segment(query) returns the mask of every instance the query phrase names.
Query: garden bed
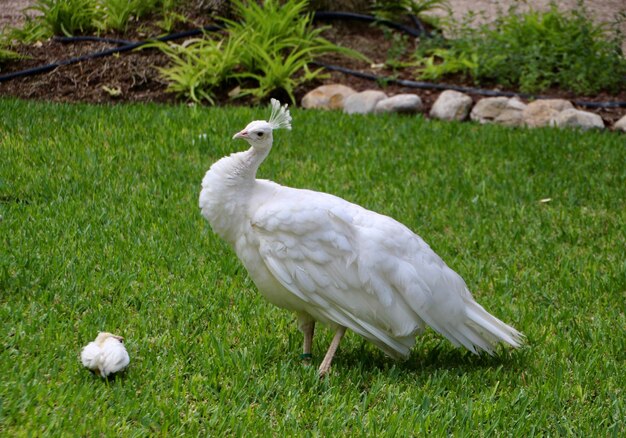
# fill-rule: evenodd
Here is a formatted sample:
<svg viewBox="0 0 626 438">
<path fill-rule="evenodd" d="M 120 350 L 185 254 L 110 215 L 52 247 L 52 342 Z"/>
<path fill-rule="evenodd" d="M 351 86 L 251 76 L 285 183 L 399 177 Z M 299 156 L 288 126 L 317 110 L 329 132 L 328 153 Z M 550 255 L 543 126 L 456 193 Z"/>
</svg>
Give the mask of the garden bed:
<svg viewBox="0 0 626 438">
<path fill-rule="evenodd" d="M 158 68 L 168 64 L 167 56 L 153 48 L 124 53 L 59 67 L 48 73 L 23 77 L 0 83 L 0 95 L 65 102 L 117 103 L 122 102 L 149 102 L 172 103 L 182 100 L 167 90 L 167 83 L 159 74 Z M 355 22 L 332 22 L 332 28 L 325 32 L 325 37 L 340 45 L 361 51 L 372 60 L 372 64 L 337 55 L 327 55 L 322 61 L 363 72 L 373 73 L 381 77 L 415 80 L 415 74 L 408 68 L 392 69 L 383 65 L 393 51 L 398 49 L 398 44 L 386 29 Z M 16 50 L 27 58 L 9 63 L 1 69 L 1 75 L 112 48 L 115 44 L 96 42 L 62 42 L 52 39 L 30 45 L 22 45 Z M 358 91 L 366 89 L 380 89 L 389 95 L 408 92 L 419 94 L 424 104 L 426 114 L 440 93 L 434 90 L 408 88 L 384 81 L 377 82 L 337 72 L 329 72 L 326 76 L 298 87 L 294 93 L 298 103 L 306 92 L 321 84 L 336 83 L 347 85 Z M 582 95 L 558 89 L 550 89 L 540 94 L 544 96 L 592 102 L 607 102 L 626 101 L 626 90 L 615 94 L 602 93 L 591 95 Z M 626 114 L 626 108 L 581 108 L 599 114 L 609 127 Z M 150 24 L 148 19 L 141 32 L 135 31 L 124 35 L 108 34 L 107 36 L 139 41 L 159 34 L 158 27 Z M 217 104 L 248 105 L 255 102 L 250 98 L 231 99 L 228 95 L 231 86 L 216 91 Z M 210 24 L 211 18 L 197 13 L 192 21 L 176 30 L 187 29 Z M 445 80 L 447 84 L 473 86 L 465 77 L 459 75 Z M 407 52 L 415 47 L 416 41 L 409 39 L 405 41 Z M 517 92 L 516 88 L 505 89 L 486 84 L 484 88 Z M 475 101 L 481 96 L 473 95 Z"/>
</svg>

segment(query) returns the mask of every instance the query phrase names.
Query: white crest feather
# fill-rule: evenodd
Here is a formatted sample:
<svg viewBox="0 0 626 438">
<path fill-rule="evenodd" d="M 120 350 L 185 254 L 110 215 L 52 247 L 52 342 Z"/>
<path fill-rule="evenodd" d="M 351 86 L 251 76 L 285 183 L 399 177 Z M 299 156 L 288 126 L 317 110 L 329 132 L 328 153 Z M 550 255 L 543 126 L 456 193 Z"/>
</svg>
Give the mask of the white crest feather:
<svg viewBox="0 0 626 438">
<path fill-rule="evenodd" d="M 279 129 L 283 128 L 286 129 L 291 130 L 291 121 L 292 119 L 289 110 L 287 109 L 288 105 L 286 104 L 281 107 L 281 105 L 279 101 L 273 98 L 271 100 L 271 105 L 272 109 L 270 118 L 268 122 L 271 125 L 272 129 Z"/>
</svg>

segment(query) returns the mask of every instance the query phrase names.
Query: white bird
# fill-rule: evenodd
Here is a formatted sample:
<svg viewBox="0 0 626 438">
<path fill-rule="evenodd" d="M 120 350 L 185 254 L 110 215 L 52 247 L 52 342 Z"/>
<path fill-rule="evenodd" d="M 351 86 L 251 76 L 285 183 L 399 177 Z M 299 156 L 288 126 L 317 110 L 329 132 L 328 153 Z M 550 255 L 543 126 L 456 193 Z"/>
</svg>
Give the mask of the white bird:
<svg viewBox="0 0 626 438">
<path fill-rule="evenodd" d="M 123 338 L 107 332 L 100 332 L 94 341 L 86 345 L 81 352 L 81 360 L 83 365 L 92 371 L 104 378 L 123 370 L 128 366 L 130 359 L 123 343 Z"/>
<path fill-rule="evenodd" d="M 304 335 L 303 358 L 310 358 L 315 321 L 326 324 L 335 330 L 334 338 L 319 368 L 320 375 L 326 375 L 343 334 L 349 329 L 370 341 L 393 358 L 407 358 L 417 335 L 428 325 L 451 341 L 456 346 L 464 346 L 475 354 L 484 351 L 491 354 L 499 340 L 518 348 L 524 339 L 522 334 L 485 311 L 473 298 L 463 279 L 444 262 L 420 237 L 392 218 L 373 212 L 330 194 L 286 187 L 267 180 L 256 179 L 257 168 L 269 154 L 273 141 L 273 130 L 280 128 L 291 129 L 291 117 L 287 108 L 272 98 L 272 112 L 269 121 L 252 121 L 232 139 L 245 139 L 251 147 L 246 151 L 232 154 L 214 163 L 203 178 L 199 202 L 202 214 L 217 234 L 231 245 L 263 296 L 276 306 L 296 312 L 300 329 Z"/>
</svg>

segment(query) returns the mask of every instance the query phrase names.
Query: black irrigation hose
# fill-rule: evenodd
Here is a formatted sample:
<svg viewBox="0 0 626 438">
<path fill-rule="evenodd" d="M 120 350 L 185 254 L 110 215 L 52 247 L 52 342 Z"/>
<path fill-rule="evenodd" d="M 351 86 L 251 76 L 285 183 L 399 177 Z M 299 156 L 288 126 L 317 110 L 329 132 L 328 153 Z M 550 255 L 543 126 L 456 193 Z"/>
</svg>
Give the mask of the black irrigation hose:
<svg viewBox="0 0 626 438">
<path fill-rule="evenodd" d="M 431 35 L 430 34 L 421 21 L 416 15 L 410 13 L 409 17 L 413 23 L 414 27 L 423 35 L 426 37 L 430 37 Z"/>
<path fill-rule="evenodd" d="M 372 73 L 368 73 L 350 69 L 338 66 L 330 65 L 314 61 L 312 64 L 329 70 L 336 71 L 369 80 L 380 82 L 391 82 L 400 85 L 413 88 L 441 90 L 452 90 L 469 93 L 490 96 L 522 97 L 526 98 L 532 96 L 521 93 L 481 89 L 437 83 L 424 82 L 400 79 L 389 77 L 379 76 Z"/>
<path fill-rule="evenodd" d="M 350 12 L 328 11 L 316 11 L 313 15 L 313 21 L 345 20 L 360 21 L 370 23 L 379 23 L 391 28 L 398 30 L 416 38 L 421 36 L 426 35 L 425 29 L 419 20 L 418 21 L 416 16 L 414 22 L 420 23 L 415 29 L 398 23 L 368 15 Z"/>
<path fill-rule="evenodd" d="M 92 36 L 64 37 L 55 37 L 55 40 L 63 42 L 88 41 L 106 42 L 122 45 L 118 47 L 56 62 L 48 65 L 6 74 L 0 77 L 0 83 L 19 77 L 28 76 L 48 72 L 62 66 L 132 50 L 155 41 L 160 41 L 164 42 L 199 35 L 205 32 L 210 32 L 222 30 L 224 26 L 216 25 L 210 25 L 205 27 L 167 35 L 150 40 L 135 42 L 117 39 L 103 38 Z M 547 96 L 484 89 L 446 84 L 407 80 L 390 77 L 384 77 L 373 74 L 313 61 L 312 64 L 330 70 L 378 82 L 389 82 L 412 88 L 442 90 L 453 90 L 470 94 L 489 96 L 518 97 L 525 98 L 542 99 L 551 98 Z M 426 30 L 415 16 L 416 29 L 386 20 L 380 20 L 375 17 L 367 15 L 345 12 L 316 11 L 313 16 L 313 20 L 342 20 L 347 19 L 368 22 L 377 22 L 401 31 L 415 37 L 427 35 Z M 575 105 L 591 108 L 626 108 L 626 102 L 622 101 L 608 102 L 593 102 L 577 100 L 572 100 Z"/>
<path fill-rule="evenodd" d="M 204 32 L 220 31 L 223 27 L 216 25 L 211 25 L 201 28 L 167 35 L 150 40 L 135 42 L 118 47 L 96 52 L 81 56 L 59 61 L 46 65 L 25 70 L 10 73 L 0 76 L 0 83 L 20 77 L 28 76 L 45 73 L 53 70 L 61 66 L 69 65 L 88 60 L 112 55 L 118 53 L 126 52 L 157 41 L 164 42 L 198 35 Z M 96 41 L 111 42 L 111 39 L 99 39 L 99 37 L 65 37 L 61 40 L 65 42 L 80 41 Z"/>
<path fill-rule="evenodd" d="M 121 45 L 127 45 L 134 44 L 134 41 L 127 40 L 121 39 L 111 38 L 92 36 L 53 36 L 52 40 L 58 42 L 65 43 L 78 42 L 89 41 L 98 42 L 102 42 Z"/>
<path fill-rule="evenodd" d="M 201 28 L 188 31 L 171 34 L 151 40 L 136 42 L 130 42 L 119 47 L 105 50 L 48 64 L 46 65 L 24 70 L 10 73 L 0 76 L 0 83 L 20 77 L 35 75 L 49 72 L 61 66 L 69 65 L 88 60 L 107 56 L 132 50 L 155 41 L 169 41 L 198 35 L 204 32 L 209 32 L 221 30 L 224 26 L 216 25 L 212 25 Z M 416 37 L 421 35 L 420 31 L 400 24 L 385 20 L 379 20 L 372 16 L 345 12 L 338 12 L 318 11 L 313 14 L 313 20 L 349 19 L 370 22 L 379 22 L 386 25 Z M 57 37 L 57 39 L 63 42 L 86 41 L 98 41 L 119 44 L 123 44 L 124 40 L 108 39 L 108 38 L 77 36 L 79 37 Z"/>
<path fill-rule="evenodd" d="M 406 87 L 423 89 L 444 90 L 453 90 L 466 93 L 487 96 L 518 97 L 528 99 L 548 99 L 553 97 L 548 96 L 504 91 L 492 90 L 447 84 L 416 81 L 386 77 L 333 65 L 329 65 L 315 61 L 310 63 L 312 64 L 332 71 L 336 71 L 369 80 L 380 82 L 390 82 Z M 626 108 L 626 102 L 595 102 L 576 100 L 571 100 L 575 105 L 593 108 Z"/>
</svg>

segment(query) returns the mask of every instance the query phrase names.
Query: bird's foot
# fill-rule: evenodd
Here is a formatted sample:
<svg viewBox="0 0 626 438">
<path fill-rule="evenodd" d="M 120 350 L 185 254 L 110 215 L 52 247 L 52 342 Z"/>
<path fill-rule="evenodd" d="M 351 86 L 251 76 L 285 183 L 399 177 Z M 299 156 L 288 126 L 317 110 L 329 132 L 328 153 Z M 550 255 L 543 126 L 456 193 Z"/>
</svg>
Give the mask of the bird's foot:
<svg viewBox="0 0 626 438">
<path fill-rule="evenodd" d="M 308 366 L 311 364 L 312 358 L 312 354 L 310 353 L 302 353 L 301 355 L 300 353 L 300 358 L 303 364 L 303 365 Z"/>
<path fill-rule="evenodd" d="M 323 364 L 319 367 L 318 372 L 319 379 L 323 379 L 329 375 L 330 373 L 330 364 L 321 363 Z"/>
</svg>

